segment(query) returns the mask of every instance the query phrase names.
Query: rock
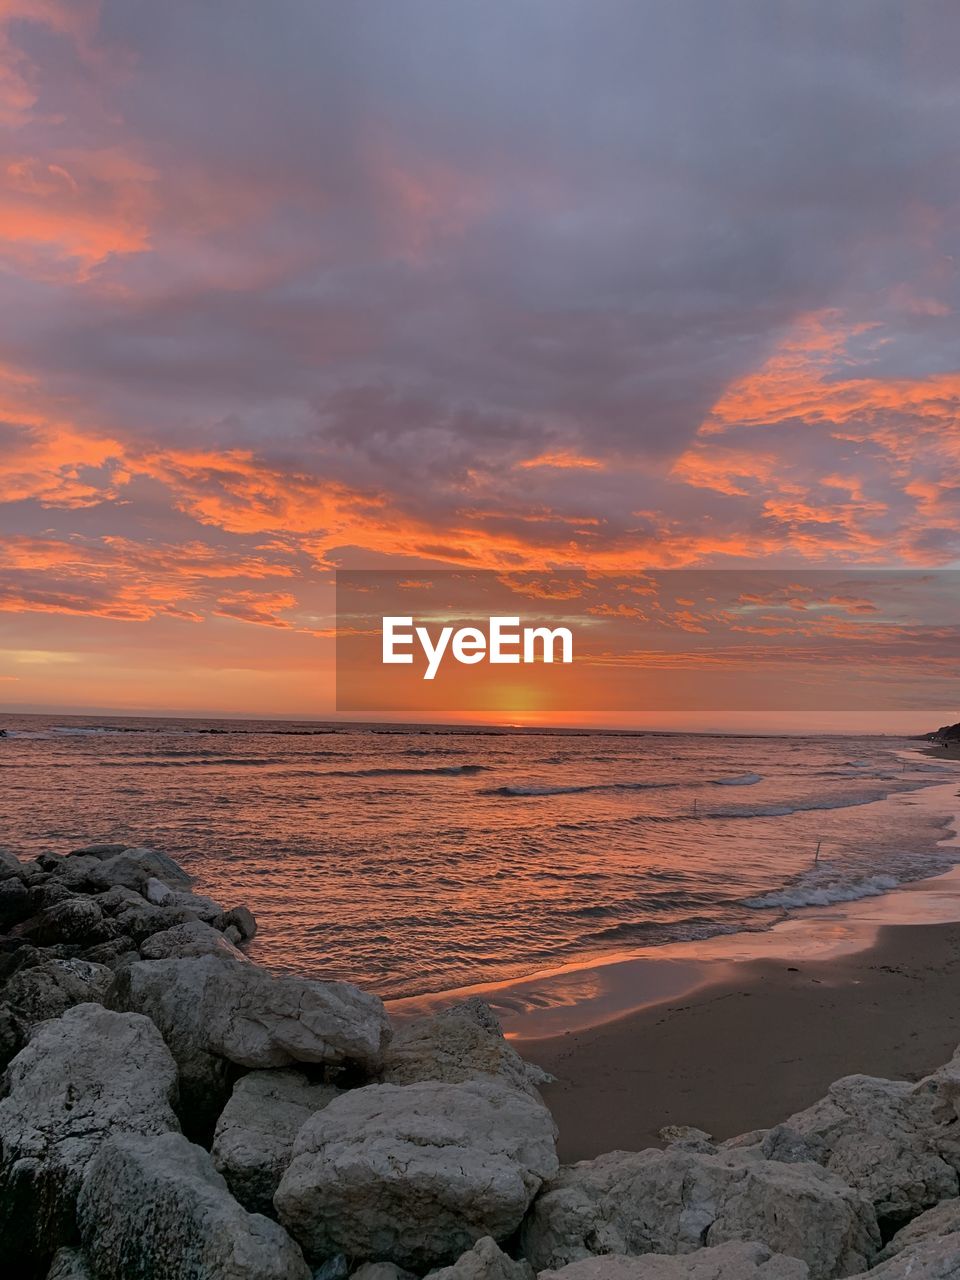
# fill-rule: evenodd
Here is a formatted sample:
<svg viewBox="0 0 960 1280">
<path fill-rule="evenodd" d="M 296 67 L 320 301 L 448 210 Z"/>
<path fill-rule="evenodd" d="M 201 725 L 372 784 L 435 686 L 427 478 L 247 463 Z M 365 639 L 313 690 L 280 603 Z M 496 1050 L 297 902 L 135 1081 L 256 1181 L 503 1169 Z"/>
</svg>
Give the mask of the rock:
<svg viewBox="0 0 960 1280">
<path fill-rule="evenodd" d="M 346 1280 L 350 1273 L 350 1266 L 344 1254 L 338 1254 L 327 1260 L 313 1271 L 312 1280 Z"/>
<path fill-rule="evenodd" d="M 233 945 L 238 947 L 243 939 L 239 929 L 232 925 L 228 925 L 223 931 L 223 937 Z"/>
<path fill-rule="evenodd" d="M 211 955 L 224 959 L 247 963 L 246 957 L 226 939 L 223 933 L 199 920 L 194 920 L 151 934 L 141 945 L 140 952 L 144 959 L 186 958 Z"/>
<path fill-rule="evenodd" d="M 352 1273 L 351 1280 L 418 1280 L 413 1273 L 398 1267 L 394 1263 L 382 1262 L 365 1263 Z"/>
<path fill-rule="evenodd" d="M 191 912 L 171 907 L 157 907 L 141 899 L 139 904 L 131 904 L 119 911 L 114 918 L 120 929 L 139 945 L 153 934 L 196 920 L 196 916 Z"/>
<path fill-rule="evenodd" d="M 880 1236 L 870 1201 L 817 1164 L 791 1164 L 767 1160 L 749 1152 L 723 1151 L 712 1154 L 674 1148 L 664 1151 L 650 1149 L 635 1153 L 615 1152 L 564 1169 L 536 1201 L 523 1228 L 524 1252 L 537 1270 L 560 1267 L 593 1254 L 683 1253 L 732 1240 L 760 1242 L 772 1250 L 807 1262 L 813 1280 L 849 1274 L 866 1266 L 879 1248 Z"/>
<path fill-rule="evenodd" d="M 112 969 L 125 961 L 135 958 L 134 954 L 137 950 L 136 945 L 131 938 L 121 933 L 119 936 L 102 943 L 82 949 L 77 958 L 94 964 L 107 966 Z"/>
<path fill-rule="evenodd" d="M 953 1234 L 942 1237 L 929 1239 L 906 1248 L 888 1260 L 860 1276 L 856 1280 L 928 1280 L 956 1280 L 960 1275 L 960 1235 Z"/>
<path fill-rule="evenodd" d="M 908 1247 L 922 1243 L 928 1240 L 960 1232 L 960 1197 L 944 1201 L 915 1218 L 895 1234 L 878 1256 L 878 1261 L 882 1262 L 898 1254 Z"/>
<path fill-rule="evenodd" d="M 668 1125 L 661 1128 L 658 1132 L 660 1139 L 669 1147 L 709 1153 L 715 1153 L 718 1148 L 714 1143 L 712 1135 L 705 1131 L 694 1126 L 680 1125 Z"/>
<path fill-rule="evenodd" d="M 477 1241 L 475 1245 L 450 1266 L 430 1272 L 430 1280 L 534 1280 L 534 1271 L 526 1260 L 516 1261 L 502 1251 L 492 1237 L 486 1236 Z"/>
<path fill-rule="evenodd" d="M 6 880 L 13 877 L 24 879 L 24 866 L 13 853 L 6 849 L 0 848 L 0 881 Z"/>
<path fill-rule="evenodd" d="M 502 1029 L 490 1009 L 475 997 L 434 1014 L 401 1024 L 396 1030 L 385 1052 L 382 1078 L 385 1083 L 406 1084 L 432 1080 L 458 1083 L 466 1080 L 499 1077 L 515 1087 L 529 1091 L 549 1077 L 538 1068 L 529 1066 L 503 1037 Z"/>
<path fill-rule="evenodd" d="M 540 1184 L 557 1170 L 553 1119 L 541 1102 L 496 1080 L 472 1080 L 458 1084 L 427 1082 L 402 1086 L 379 1084 L 346 1092 L 306 1122 L 296 1138 L 293 1158 L 273 1199 L 281 1219 L 312 1259 L 321 1259 L 340 1251 L 359 1260 L 386 1260 L 417 1271 L 454 1261 L 484 1235 L 502 1241 L 516 1230 Z"/>
<path fill-rule="evenodd" d="M 185 1122 L 197 1133 L 211 1127 L 224 1105 L 232 1078 L 226 1064 L 257 1070 L 309 1062 L 335 1068 L 353 1066 L 370 1075 L 379 1068 L 388 1022 L 381 1000 L 347 984 L 314 982 L 290 977 L 275 977 L 247 962 L 227 962 L 209 954 L 198 958 L 138 961 L 118 971 L 114 1005 L 148 1014 L 160 1029 L 179 1065 Z"/>
<path fill-rule="evenodd" d="M 55 1254 L 49 1271 L 46 1280 L 97 1280 L 94 1275 L 84 1254 L 81 1250 L 73 1248 L 60 1248 Z"/>
<path fill-rule="evenodd" d="M 593 1257 L 572 1263 L 558 1271 L 542 1271 L 539 1280 L 663 1280 L 806 1280 L 810 1273 L 805 1263 L 795 1258 L 773 1253 L 764 1245 L 757 1242 L 731 1242 L 678 1256 L 651 1254 L 640 1257 L 630 1257 L 616 1254 Z"/>
<path fill-rule="evenodd" d="M 18 927 L 18 931 L 31 938 L 41 946 L 63 943 L 82 945 L 90 945 L 108 940 L 115 932 L 113 925 L 107 922 L 99 905 L 90 897 L 71 897 L 46 908 L 30 921 L 25 922 Z"/>
<path fill-rule="evenodd" d="M 68 1008 L 88 1002 L 104 1003 L 113 985 L 114 975 L 108 967 L 76 959 L 50 960 L 19 969 L 8 981 L 4 989 L 4 1002 L 17 1033 L 10 1043 L 11 1052 L 5 1056 L 0 1051 L 0 1061 L 5 1065 L 24 1043 L 31 1028 L 40 1022 L 61 1016 Z"/>
<path fill-rule="evenodd" d="M 4 930 L 27 919 L 32 912 L 31 894 L 26 884 L 17 875 L 10 875 L 0 881 L 0 929 Z"/>
<path fill-rule="evenodd" d="M 70 854 L 58 866 L 55 873 L 59 882 L 74 890 L 95 892 L 102 888 L 104 877 L 102 860 L 94 855 Z"/>
<path fill-rule="evenodd" d="M 226 933 L 227 929 L 234 929 L 238 932 L 240 940 L 249 941 L 257 934 L 257 923 L 253 914 L 247 907 L 240 905 L 224 912 L 212 922 L 214 927 Z"/>
<path fill-rule="evenodd" d="M 222 907 L 211 898 L 170 887 L 161 880 L 152 877 L 146 881 L 144 892 L 145 899 L 154 905 L 186 911 L 198 918 L 209 923 L 222 915 Z"/>
<path fill-rule="evenodd" d="M 149 879 L 155 879 L 175 889 L 188 888 L 193 879 L 170 858 L 156 850 L 141 848 L 133 848 L 101 860 L 100 883 L 103 890 L 116 885 L 139 891 L 143 891 Z"/>
<path fill-rule="evenodd" d="M 936 1118 L 937 1100 L 935 1094 L 907 1082 L 891 1081 L 855 1074 L 832 1083 L 826 1096 L 805 1110 L 788 1118 L 782 1127 L 787 1145 L 806 1144 L 810 1157 L 871 1198 L 882 1226 L 901 1224 L 943 1198 L 956 1196 L 960 1187 L 956 1171 L 943 1157 L 936 1146 L 940 1127 Z M 774 1158 L 782 1158 L 772 1150 L 763 1152 Z"/>
<path fill-rule="evenodd" d="M 148 1019 L 135 1014 L 111 1012 L 94 1003 L 76 1005 L 57 1019 L 41 1023 L 7 1070 L 7 1095 L 0 1103 L 0 1255 L 15 1274 L 31 1274 L 62 1244 L 71 1244 L 75 1233 L 75 1201 L 86 1166 L 109 1134 L 154 1134 L 179 1128 L 171 1105 L 176 1093 L 176 1068 L 157 1030 Z"/>
<path fill-rule="evenodd" d="M 77 1205 L 81 1239 L 97 1280 L 272 1280 L 310 1280 L 310 1273 L 298 1248 L 278 1224 L 262 1216 L 249 1214 L 231 1197 L 226 1183 L 214 1168 L 208 1153 L 176 1133 L 153 1136 L 119 1136 L 104 1144 L 92 1160 Z"/>
<path fill-rule="evenodd" d="M 211 1152 L 215 1166 L 224 1176 L 235 1198 L 251 1212 L 273 1215 L 273 1196 L 292 1157 L 294 1142 L 298 1132 L 309 1118 L 340 1094 L 335 1086 L 313 1083 L 299 1071 L 282 1069 L 270 1071 L 253 1071 L 238 1080 L 229 1101 L 217 1123 Z"/>
</svg>

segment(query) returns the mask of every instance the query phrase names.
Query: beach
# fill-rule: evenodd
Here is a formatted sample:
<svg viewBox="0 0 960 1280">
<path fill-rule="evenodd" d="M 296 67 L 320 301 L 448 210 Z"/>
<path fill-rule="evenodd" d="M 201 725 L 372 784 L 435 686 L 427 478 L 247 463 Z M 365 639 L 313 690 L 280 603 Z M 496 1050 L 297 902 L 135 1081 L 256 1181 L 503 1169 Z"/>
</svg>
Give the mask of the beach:
<svg viewBox="0 0 960 1280">
<path fill-rule="evenodd" d="M 657 1132 L 664 1125 L 685 1124 L 705 1129 L 719 1139 L 778 1123 L 820 1098 L 835 1079 L 855 1073 L 916 1081 L 952 1056 L 960 1038 L 960 923 L 883 927 L 877 945 L 851 956 L 791 965 L 782 960 L 739 964 L 735 976 L 597 1027 L 543 1039 L 514 1040 L 521 1054 L 558 1078 L 542 1090 L 559 1127 L 558 1150 L 562 1163 L 591 1158 L 604 1151 L 662 1145 Z"/>
</svg>

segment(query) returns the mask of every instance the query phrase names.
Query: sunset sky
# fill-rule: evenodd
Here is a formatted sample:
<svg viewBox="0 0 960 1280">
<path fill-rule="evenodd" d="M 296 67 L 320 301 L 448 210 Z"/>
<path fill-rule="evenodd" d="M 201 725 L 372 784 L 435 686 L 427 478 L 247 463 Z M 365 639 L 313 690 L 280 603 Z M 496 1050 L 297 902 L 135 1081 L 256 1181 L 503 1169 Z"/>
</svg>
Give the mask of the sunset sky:
<svg viewBox="0 0 960 1280">
<path fill-rule="evenodd" d="M 0 0 L 0 117 L 5 175 L 0 194 L 0 693 L 7 708 L 324 716 L 333 710 L 334 568 L 640 571 L 648 567 L 950 567 L 960 562 L 960 335 L 957 263 L 960 196 L 960 10 L 948 0 L 729 0 L 364 0 L 363 4 L 315 0 Z M 936 640 L 943 662 L 958 632 Z"/>
</svg>

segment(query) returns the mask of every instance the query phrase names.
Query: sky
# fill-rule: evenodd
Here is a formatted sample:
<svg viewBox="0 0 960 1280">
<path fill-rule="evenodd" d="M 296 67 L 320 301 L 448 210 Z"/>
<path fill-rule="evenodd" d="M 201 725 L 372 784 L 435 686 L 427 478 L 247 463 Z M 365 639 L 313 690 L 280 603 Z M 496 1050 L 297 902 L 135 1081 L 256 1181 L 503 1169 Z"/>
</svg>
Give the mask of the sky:
<svg viewBox="0 0 960 1280">
<path fill-rule="evenodd" d="M 960 336 L 957 271 L 960 11 L 947 0 L 729 0 L 367 0 L 359 5 L 322 0 L 0 0 L 0 668 L 0 696 L 8 708 L 324 716 L 333 710 L 335 569 L 639 572 L 662 568 L 948 568 L 960 561 Z"/>
</svg>

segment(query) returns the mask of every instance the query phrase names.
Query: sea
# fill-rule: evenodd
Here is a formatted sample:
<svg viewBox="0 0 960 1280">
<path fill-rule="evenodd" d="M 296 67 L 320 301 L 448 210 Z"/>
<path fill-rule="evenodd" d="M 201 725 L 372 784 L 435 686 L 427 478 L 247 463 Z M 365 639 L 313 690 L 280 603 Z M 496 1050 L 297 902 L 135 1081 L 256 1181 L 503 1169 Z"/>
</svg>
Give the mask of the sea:
<svg viewBox="0 0 960 1280">
<path fill-rule="evenodd" d="M 921 803 L 921 790 L 960 777 L 957 764 L 925 756 L 916 741 L 883 737 L 798 737 L 538 731 L 288 722 L 20 716 L 0 716 L 0 844 L 23 857 L 76 848 L 92 840 L 121 840 L 166 850 L 196 877 L 198 889 L 229 905 L 246 903 L 260 921 L 252 957 L 275 970 L 355 982 L 389 999 L 517 978 L 554 966 L 675 941 L 771 927 L 792 910 L 873 896 L 949 869 L 960 853 L 940 843 L 951 832 L 951 814 Z"/>
</svg>

